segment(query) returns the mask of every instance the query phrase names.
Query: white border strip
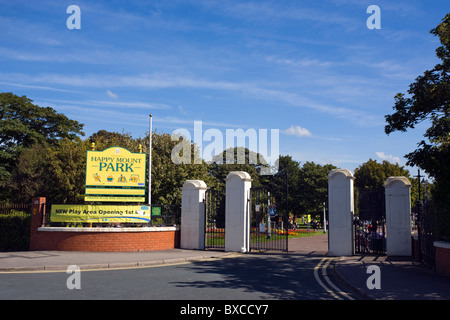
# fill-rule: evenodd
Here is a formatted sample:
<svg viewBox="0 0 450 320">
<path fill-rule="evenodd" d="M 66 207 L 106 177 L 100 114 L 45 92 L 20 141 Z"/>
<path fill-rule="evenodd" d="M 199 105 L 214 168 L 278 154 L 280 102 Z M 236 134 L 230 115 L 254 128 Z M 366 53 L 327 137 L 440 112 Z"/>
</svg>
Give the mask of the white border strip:
<svg viewBox="0 0 450 320">
<path fill-rule="evenodd" d="M 159 232 L 172 231 L 176 231 L 180 230 L 180 227 L 128 227 L 120 228 L 114 227 L 116 228 L 106 227 L 102 228 L 76 227 L 40 227 L 36 230 L 46 232 L 84 232 L 99 233 L 128 232 Z"/>
</svg>

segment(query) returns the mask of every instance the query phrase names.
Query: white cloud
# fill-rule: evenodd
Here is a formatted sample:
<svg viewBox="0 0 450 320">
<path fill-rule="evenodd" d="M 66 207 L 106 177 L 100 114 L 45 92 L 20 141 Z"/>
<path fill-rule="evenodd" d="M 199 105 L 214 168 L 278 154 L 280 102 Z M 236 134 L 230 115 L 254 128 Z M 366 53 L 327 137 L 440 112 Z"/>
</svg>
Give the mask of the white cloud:
<svg viewBox="0 0 450 320">
<path fill-rule="evenodd" d="M 84 93 L 85 92 L 75 90 L 63 89 L 56 88 L 52 87 L 35 85 L 29 85 L 17 83 L 9 82 L 5 82 L 1 81 L 0 84 L 1 85 L 17 87 L 24 88 L 36 89 L 43 90 L 55 91 L 62 92 L 80 93 Z"/>
<path fill-rule="evenodd" d="M 312 135 L 310 131 L 307 129 L 300 126 L 294 126 L 292 125 L 291 127 L 283 131 L 285 134 L 290 135 L 294 135 L 300 137 L 309 137 Z"/>
<path fill-rule="evenodd" d="M 180 114 L 187 116 L 188 115 L 186 111 L 185 111 L 181 105 L 178 106 L 178 107 Z"/>
<path fill-rule="evenodd" d="M 165 104 L 148 102 L 144 102 L 134 101 L 136 102 L 126 101 L 120 102 L 101 100 L 88 100 L 84 101 L 72 100 L 48 99 L 39 101 L 37 100 L 34 101 L 40 105 L 51 104 L 62 105 L 80 105 L 94 107 L 102 108 L 106 107 L 119 108 L 126 108 L 149 109 L 154 109 L 167 110 L 171 109 L 171 106 Z"/>
<path fill-rule="evenodd" d="M 276 63 L 274 64 L 286 65 L 292 67 L 309 67 L 313 66 L 326 67 L 330 65 L 332 63 L 327 62 L 323 62 L 317 59 L 311 59 L 307 58 L 303 59 L 293 59 L 279 58 L 272 56 L 265 58 L 266 61 Z"/>
<path fill-rule="evenodd" d="M 107 92 L 108 96 L 114 99 L 118 99 L 118 95 L 114 93 L 109 90 L 105 91 Z"/>
<path fill-rule="evenodd" d="M 318 102 L 315 100 L 295 93 L 265 88 L 254 83 L 248 82 L 219 81 L 193 77 L 187 77 L 163 73 L 144 74 L 127 76 L 86 74 L 82 75 L 68 75 L 52 73 L 35 75 L 31 76 L 26 74 L 8 73 L 0 73 L 0 78 L 7 78 L 17 83 L 38 84 L 49 84 L 68 85 L 72 87 L 93 88 L 103 87 L 118 88 L 144 88 L 149 89 L 172 88 L 187 88 L 228 91 L 234 92 L 241 91 L 249 95 L 258 99 L 271 100 L 280 102 L 296 107 L 311 109 L 328 115 L 333 117 L 350 121 L 360 126 L 379 126 L 384 124 L 384 120 L 381 116 L 377 116 L 369 114 L 364 111 L 353 109 L 346 107 L 339 107 Z"/>
<path fill-rule="evenodd" d="M 394 164 L 396 163 L 400 164 L 400 158 L 395 156 L 386 154 L 383 152 L 376 152 L 377 157 L 378 157 L 383 160 L 385 160 L 389 162 Z"/>
</svg>

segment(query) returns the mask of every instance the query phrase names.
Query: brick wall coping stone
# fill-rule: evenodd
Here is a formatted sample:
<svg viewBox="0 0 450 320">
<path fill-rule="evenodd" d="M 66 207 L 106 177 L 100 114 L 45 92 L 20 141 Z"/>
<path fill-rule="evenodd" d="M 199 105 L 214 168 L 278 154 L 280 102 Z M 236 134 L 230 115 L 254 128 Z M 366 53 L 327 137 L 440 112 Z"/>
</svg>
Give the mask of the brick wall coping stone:
<svg viewBox="0 0 450 320">
<path fill-rule="evenodd" d="M 108 233 L 113 232 L 154 232 L 175 231 L 180 230 L 180 227 L 122 227 L 124 228 L 116 227 L 104 227 L 100 228 L 80 227 L 40 227 L 36 230 L 47 232 L 106 232 Z"/>
<path fill-rule="evenodd" d="M 450 249 L 450 242 L 440 241 L 434 241 L 434 243 L 433 243 L 435 247 L 443 248 L 446 249 Z"/>
</svg>

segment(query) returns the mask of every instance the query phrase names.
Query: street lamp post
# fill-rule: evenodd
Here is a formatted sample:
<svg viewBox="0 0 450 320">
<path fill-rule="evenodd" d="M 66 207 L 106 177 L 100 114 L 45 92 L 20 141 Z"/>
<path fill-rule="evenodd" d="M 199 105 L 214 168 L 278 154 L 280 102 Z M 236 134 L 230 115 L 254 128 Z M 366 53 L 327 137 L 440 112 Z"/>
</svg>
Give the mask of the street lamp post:
<svg viewBox="0 0 450 320">
<path fill-rule="evenodd" d="M 151 206 L 151 182 L 152 162 L 152 114 L 150 114 L 149 117 L 149 159 L 148 166 L 149 164 L 148 177 L 148 205 Z"/>
</svg>

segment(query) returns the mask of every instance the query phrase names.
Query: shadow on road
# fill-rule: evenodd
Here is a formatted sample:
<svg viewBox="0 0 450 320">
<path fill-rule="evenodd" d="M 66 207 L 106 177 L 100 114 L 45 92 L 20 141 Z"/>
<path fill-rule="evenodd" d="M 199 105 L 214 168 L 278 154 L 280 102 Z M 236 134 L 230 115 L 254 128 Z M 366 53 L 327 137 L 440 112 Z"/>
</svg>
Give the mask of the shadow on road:
<svg viewBox="0 0 450 320">
<path fill-rule="evenodd" d="M 206 261 L 197 261 L 192 263 L 195 272 L 204 274 L 205 281 L 192 281 L 172 282 L 172 285 L 182 288 L 188 287 L 199 288 L 223 288 L 236 289 L 253 294 L 257 293 L 261 294 L 260 298 L 265 298 L 281 300 L 288 300 L 292 299 L 299 300 L 304 299 L 313 300 L 324 299 L 324 292 L 314 280 L 313 272 L 314 268 L 322 257 L 297 254 L 247 254 L 240 257 L 226 258 L 218 260 Z M 208 274 L 219 274 L 222 279 L 213 281 L 207 281 Z"/>
</svg>

